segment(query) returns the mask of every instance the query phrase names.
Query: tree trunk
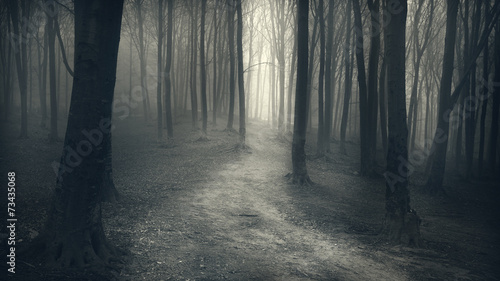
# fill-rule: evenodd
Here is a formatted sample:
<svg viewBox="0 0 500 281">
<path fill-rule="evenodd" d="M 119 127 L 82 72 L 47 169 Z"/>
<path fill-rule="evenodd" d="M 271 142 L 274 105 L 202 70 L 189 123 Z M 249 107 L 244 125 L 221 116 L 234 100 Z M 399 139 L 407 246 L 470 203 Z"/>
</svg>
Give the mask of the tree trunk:
<svg viewBox="0 0 500 281">
<path fill-rule="evenodd" d="M 149 121 L 149 114 L 148 93 L 146 77 L 146 57 L 144 47 L 144 37 L 143 24 L 142 5 L 144 0 L 136 0 L 135 3 L 136 4 L 139 36 L 139 48 L 140 70 L 140 76 L 141 81 L 143 102 L 143 110 L 145 121 Z"/>
<path fill-rule="evenodd" d="M 496 167 L 497 163 L 496 161 L 497 155 L 497 143 L 499 128 L 500 99 L 500 86 L 497 84 L 494 88 L 493 98 L 491 130 L 489 148 L 489 159 L 488 159 L 490 170 L 494 175 L 497 171 Z M 500 52 L 496 51 L 494 57 L 495 70 L 493 83 L 495 83 L 499 83 L 500 79 Z M 494 50 L 499 50 L 500 48 L 500 27 L 497 23 L 495 30 Z"/>
<path fill-rule="evenodd" d="M 374 175 L 374 167 L 376 163 L 376 153 L 377 133 L 378 109 L 377 105 L 378 101 L 377 85 L 378 79 L 377 75 L 379 66 L 380 44 L 380 34 L 378 29 L 380 29 L 379 18 L 379 7 L 380 3 L 379 0 L 369 0 L 368 5 L 371 16 L 371 35 L 370 50 L 368 66 L 368 99 L 366 123 L 368 153 L 367 168 L 366 174 L 370 176 Z"/>
<path fill-rule="evenodd" d="M 323 108 L 324 110 L 323 96 L 324 82 L 325 46 L 325 25 L 323 13 L 324 8 L 324 4 L 323 0 L 319 0 L 317 11 L 320 29 L 320 54 L 318 86 L 318 121 L 317 144 L 317 156 L 323 156 L 325 152 L 325 148 L 324 143 L 325 139 L 323 135 L 324 133 L 324 115 Z"/>
<path fill-rule="evenodd" d="M 307 123 L 307 80 L 308 58 L 308 24 L 309 4 L 309 0 L 298 0 L 298 27 L 297 34 L 298 38 L 297 55 L 297 71 L 295 104 L 294 131 L 292 145 L 292 156 L 293 172 L 292 179 L 294 183 L 303 184 L 310 184 L 311 182 L 307 172 L 306 161 L 305 147 Z"/>
<path fill-rule="evenodd" d="M 103 173 L 105 169 L 105 158 L 109 152 L 111 137 L 111 120 L 112 104 L 116 73 L 116 69 L 123 1 L 84 1 L 76 0 L 75 5 L 75 73 L 71 104 L 62 157 L 58 169 L 58 176 L 54 199 L 45 228 L 29 250 L 45 264 L 58 267 L 99 268 L 113 266 L 112 260 L 120 252 L 107 242 L 101 219 L 101 198 L 103 190 Z"/>
<path fill-rule="evenodd" d="M 161 141 L 163 136 L 163 124 L 162 103 L 162 82 L 161 84 L 162 77 L 161 73 L 162 65 L 162 59 L 163 27 L 164 24 L 163 19 L 163 0 L 159 0 L 158 13 L 158 46 L 157 50 L 158 54 L 157 59 L 157 114 L 157 133 L 158 141 Z"/>
<path fill-rule="evenodd" d="M 171 69 L 172 62 L 173 42 L 172 44 L 173 38 L 172 32 L 173 26 L 173 0 L 167 0 L 167 6 L 168 12 L 167 17 L 167 42 L 165 74 L 165 106 L 166 122 L 167 132 L 168 138 L 173 138 L 173 127 L 171 97 L 171 91 L 172 87 L 171 83 L 173 75 L 172 76 Z"/>
<path fill-rule="evenodd" d="M 288 87 L 287 112 L 287 132 L 291 132 L 293 128 L 291 124 L 292 108 L 293 91 L 293 87 L 292 87 L 296 69 L 297 44 L 297 38 L 294 38 L 294 41 L 292 50 L 291 65 L 290 70 Z M 296 33 L 297 27 L 297 23 L 295 20 L 294 25 L 294 34 Z"/>
<path fill-rule="evenodd" d="M 202 113 L 202 133 L 205 138 L 207 134 L 207 124 L 208 120 L 207 105 L 207 95 L 206 90 L 207 86 L 206 77 L 205 52 L 205 24 L 206 4 L 206 0 L 201 0 L 201 20 L 200 43 L 200 65 L 201 91 Z"/>
<path fill-rule="evenodd" d="M 408 168 L 404 165 L 408 160 L 407 140 L 408 134 L 406 119 L 405 66 L 405 49 L 407 4 L 405 0 L 401 0 L 394 7 L 400 12 L 392 14 L 392 19 L 386 28 L 385 35 L 387 62 L 388 92 L 388 116 L 389 130 L 387 162 L 387 170 L 385 174 L 386 182 L 386 213 L 384 231 L 390 241 L 418 246 L 420 245 L 420 232 L 419 230 L 420 220 L 415 211 L 411 210 L 410 205 L 410 197 L 408 187 Z M 392 0 L 384 0 L 388 2 Z"/>
<path fill-rule="evenodd" d="M 454 48 L 456 36 L 456 23 L 458 6 L 458 2 L 451 0 L 447 0 L 447 12 L 446 29 L 445 44 L 443 62 L 442 74 L 439 93 L 439 101 L 437 125 L 434 137 L 433 144 L 435 147 L 435 153 L 431 161 L 430 174 L 427 180 L 426 186 L 431 194 L 435 194 L 442 191 L 442 187 L 444 176 L 446 161 L 447 148 L 448 140 L 449 124 L 444 117 L 448 109 L 450 97 L 453 72 L 454 54 Z"/>
<path fill-rule="evenodd" d="M 360 125 L 360 139 L 361 157 L 360 174 L 363 176 L 369 176 L 370 174 L 372 163 L 370 162 L 370 158 L 368 134 L 368 118 L 367 89 L 365 69 L 362 25 L 361 16 L 361 9 L 359 4 L 359 0 L 353 0 L 353 4 L 356 41 L 355 48 L 358 71 L 359 97 Z"/>
<path fill-rule="evenodd" d="M 228 18 L 228 45 L 230 57 L 230 62 L 229 60 L 230 65 L 229 78 L 229 111 L 228 121 L 226 129 L 229 130 L 233 130 L 234 111 L 235 87 L 235 78 L 234 76 L 235 70 L 234 37 L 234 12 L 235 0 L 229 0 L 231 3 L 231 5 L 228 5 L 228 12 L 227 10 Z"/>
<path fill-rule="evenodd" d="M 27 28 L 21 28 L 21 34 L 20 32 L 20 28 L 18 24 L 20 24 L 19 17 L 18 1 L 8 0 L 8 6 L 15 37 L 11 40 L 15 41 L 14 46 L 15 59 L 20 92 L 21 108 L 21 121 L 20 138 L 28 138 L 27 127 L 28 122 L 27 118 L 27 46 L 26 46 L 28 39 Z M 29 21 L 29 1 L 27 5 L 25 0 L 20 2 L 22 11 L 22 17 L 23 21 Z M 9 102 L 13 101 L 10 98 Z"/>
<path fill-rule="evenodd" d="M 238 68 L 238 78 L 239 100 L 239 122 L 240 148 L 245 148 L 246 127 L 245 120 L 245 91 L 244 84 L 243 61 L 243 50 L 242 39 L 243 35 L 242 8 L 242 0 L 237 0 L 236 6 L 237 14 L 237 46 Z"/>
<path fill-rule="evenodd" d="M 215 3 L 213 18 L 214 25 L 214 33 L 213 54 L 213 99 L 212 112 L 213 110 L 212 120 L 214 128 L 216 127 L 217 121 L 216 123 L 217 115 L 217 96 L 218 98 L 217 91 L 217 51 L 218 29 L 217 18 L 218 0 L 216 0 Z"/>
<path fill-rule="evenodd" d="M 330 153 L 330 139 L 332 124 L 332 109 L 333 90 L 332 83 L 331 79 L 333 70 L 332 67 L 332 61 L 333 53 L 332 55 L 333 41 L 334 21 L 333 16 L 334 4 L 334 0 L 329 0 L 329 8 L 327 17 L 328 27 L 328 32 L 326 40 L 325 75 L 326 79 L 325 84 L 325 105 L 324 128 L 324 135 L 323 133 L 325 150 Z"/>
<path fill-rule="evenodd" d="M 350 35 L 351 37 L 351 6 L 352 0 L 348 0 L 346 11 L 347 15 L 346 36 L 346 46 L 344 50 L 345 76 L 345 80 L 344 95 L 342 115 L 340 133 L 340 149 L 341 153 L 346 154 L 345 143 L 347 124 L 349 113 L 350 100 L 352 87 L 352 78 L 350 68 L 352 67 L 349 62 L 350 62 L 349 53 L 350 50 L 349 45 L 351 42 Z"/>
<path fill-rule="evenodd" d="M 483 170 L 483 166 L 485 139 L 486 116 L 487 110 L 487 104 L 489 92 L 489 71 L 488 67 L 489 61 L 489 49 L 488 38 L 486 41 L 483 51 L 483 84 L 482 88 L 483 92 L 483 97 L 481 106 L 480 129 L 479 143 L 478 162 L 478 168 L 479 176 L 484 174 Z M 488 9 L 488 5 L 484 5 L 484 9 L 485 17 L 490 17 Z"/>
<path fill-rule="evenodd" d="M 48 42 L 49 64 L 49 76 L 50 98 L 50 108 L 51 112 L 50 117 L 50 128 L 49 141 L 54 142 L 58 140 L 57 120 L 58 116 L 58 102 L 56 98 L 57 93 L 56 84 L 56 77 L 55 54 L 55 21 L 54 17 L 56 17 L 54 4 L 46 5 L 51 9 L 47 13 L 47 22 Z"/>
</svg>

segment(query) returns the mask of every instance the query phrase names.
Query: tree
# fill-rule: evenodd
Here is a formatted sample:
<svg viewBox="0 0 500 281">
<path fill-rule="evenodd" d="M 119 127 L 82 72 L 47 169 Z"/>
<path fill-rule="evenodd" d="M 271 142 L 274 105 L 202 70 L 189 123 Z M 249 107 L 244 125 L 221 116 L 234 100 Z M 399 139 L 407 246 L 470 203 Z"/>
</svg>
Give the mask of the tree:
<svg viewBox="0 0 500 281">
<path fill-rule="evenodd" d="M 368 0 L 368 5 L 371 17 L 370 49 L 369 51 L 367 91 L 368 95 L 367 100 L 366 128 L 367 145 L 368 156 L 367 163 L 368 169 L 366 172 L 367 175 L 374 175 L 373 167 L 375 166 L 376 160 L 377 127 L 378 109 L 377 105 L 378 99 L 377 86 L 380 49 L 380 37 L 379 10 L 380 0 Z"/>
<path fill-rule="evenodd" d="M 497 171 L 496 167 L 498 164 L 496 159 L 497 157 L 497 144 L 499 128 L 500 96 L 500 86 L 497 84 L 494 90 L 493 97 L 493 104 L 492 115 L 491 130 L 489 146 L 489 157 L 488 161 L 490 169 L 493 174 Z M 494 76 L 494 82 L 498 83 L 500 80 L 500 55 L 498 51 L 496 51 L 494 57 L 494 65 L 495 69 Z M 495 29 L 494 50 L 499 50 L 500 46 L 500 25 L 497 24 Z"/>
<path fill-rule="evenodd" d="M 245 120 L 245 93 L 244 82 L 243 59 L 243 49 L 242 40 L 243 34 L 242 5 L 242 0 L 237 0 L 236 6 L 237 18 L 237 46 L 238 68 L 238 77 L 239 99 L 239 123 L 240 147 L 244 148 L 245 146 L 246 127 Z"/>
<path fill-rule="evenodd" d="M 388 98 L 388 121 L 389 127 L 387 163 L 387 170 L 385 174 L 386 182 L 386 216 L 385 220 L 384 231 L 390 240 L 398 243 L 403 242 L 413 244 L 419 247 L 420 241 L 420 234 L 419 229 L 420 219 L 414 211 L 410 207 L 410 197 L 408 187 L 408 169 L 402 164 L 408 162 L 408 153 L 407 144 L 408 132 L 406 120 L 405 62 L 405 51 L 407 4 L 406 0 L 399 0 L 397 12 L 392 14 L 392 18 L 385 31 L 387 70 L 387 76 L 388 82 L 387 86 Z M 394 0 L 385 0 L 387 5 L 390 1 L 394 5 Z"/>
<path fill-rule="evenodd" d="M 307 171 L 306 162 L 305 146 L 307 123 L 307 80 L 308 58 L 308 28 L 309 0 L 298 0 L 298 27 L 297 34 L 298 38 L 297 53 L 297 73 L 296 86 L 295 105 L 294 128 L 292 147 L 292 154 L 293 174 L 291 175 L 293 183 L 304 184 L 310 184 L 311 182 Z"/>
<path fill-rule="evenodd" d="M 159 0 L 158 15 L 158 45 L 157 68 L 157 99 L 157 137 L 160 142 L 162 138 L 163 128 L 162 103 L 162 98 L 161 100 L 162 92 L 161 82 L 162 56 L 163 30 L 163 24 L 164 26 L 163 17 L 163 0 Z"/>
<path fill-rule="evenodd" d="M 323 0 L 319 0 L 317 12 L 319 18 L 320 32 L 320 59 L 318 85 L 318 122 L 317 145 L 317 156 L 323 156 L 325 148 L 324 143 L 325 140 L 323 135 L 324 133 L 324 115 L 323 111 L 324 105 L 323 99 L 324 79 L 325 50 L 325 26 L 323 13 L 324 5 Z"/>
<path fill-rule="evenodd" d="M 350 68 L 352 68 L 349 62 L 349 49 L 351 30 L 351 6 L 352 0 L 348 0 L 347 6 L 346 10 L 347 14 L 346 37 L 344 53 L 345 75 L 344 97 L 343 104 L 340 133 L 340 149 L 341 153 L 346 154 L 345 145 L 345 140 L 347 125 L 349 109 L 350 101 L 352 86 L 352 78 L 350 74 L 351 72 Z"/>
<path fill-rule="evenodd" d="M 58 267 L 75 267 L 80 268 L 112 266 L 112 259 L 119 255 L 119 250 L 111 245 L 106 239 L 101 218 L 101 199 L 105 183 L 103 175 L 106 163 L 105 159 L 110 151 L 112 102 L 116 77 L 116 70 L 123 1 L 75 0 L 75 69 L 70 110 L 62 155 L 58 170 L 58 175 L 54 198 L 45 227 L 41 233 L 34 241 L 29 250 L 46 264 Z"/>
<path fill-rule="evenodd" d="M 234 8 L 236 0 L 229 0 L 228 10 L 227 13 L 228 35 L 229 61 L 230 65 L 229 78 L 229 110 L 228 121 L 226 129 L 229 130 L 233 130 L 234 109 L 235 87 L 235 80 L 234 76 L 235 70 L 235 66 L 234 43 L 234 12 L 235 14 Z"/>
<path fill-rule="evenodd" d="M 202 111 L 202 133 L 204 137 L 206 137 L 207 131 L 207 122 L 208 118 L 207 111 L 207 95 L 206 90 L 207 86 L 206 79 L 205 51 L 205 26 L 206 4 L 206 0 L 201 0 L 201 16 L 200 53 L 200 63 L 201 85 L 201 89 Z"/>
<path fill-rule="evenodd" d="M 360 136 L 361 158 L 360 174 L 364 176 L 368 176 L 372 170 L 373 163 L 370 162 L 370 158 L 368 132 L 368 109 L 367 90 L 364 55 L 363 36 L 362 28 L 361 11 L 359 0 L 353 0 L 354 20 L 356 40 L 355 48 L 358 73 L 359 95 L 360 126 Z"/>
<path fill-rule="evenodd" d="M 56 31 L 55 24 L 57 15 L 55 8 L 55 2 L 51 2 L 51 4 L 48 0 L 45 4 L 48 9 L 46 10 L 47 18 L 46 27 L 48 42 L 48 53 L 49 71 L 50 105 L 50 128 L 49 141 L 54 142 L 58 139 L 57 121 L 58 109 L 56 83 L 56 76 L 55 53 L 55 41 Z"/>
<path fill-rule="evenodd" d="M 27 45 L 28 39 L 27 28 L 20 28 L 18 24 L 20 24 L 19 16 L 18 1 L 13 0 L 9 0 L 8 3 L 9 12 L 15 37 L 14 40 L 14 50 L 17 73 L 21 100 L 21 123 L 20 138 L 28 138 L 27 127 L 28 122 L 27 109 Z M 20 1 L 21 9 L 21 16 L 23 20 L 29 21 L 29 13 L 30 1 L 22 0 L 24 1 Z"/>
<path fill-rule="evenodd" d="M 149 99 L 146 79 L 147 73 L 146 68 L 147 60 L 145 52 L 144 32 L 144 28 L 143 9 L 144 0 L 135 0 L 134 5 L 136 11 L 138 30 L 138 34 L 139 38 L 138 38 L 140 66 L 140 71 L 142 91 L 143 101 L 143 106 L 144 116 L 146 123 L 149 119 Z"/>
<path fill-rule="evenodd" d="M 435 147 L 435 155 L 428 161 L 432 161 L 430 172 L 426 185 L 431 194 L 435 194 L 442 191 L 442 185 L 444 177 L 447 148 L 448 141 L 449 123 L 445 118 L 445 115 L 450 103 L 451 84 L 453 74 L 454 48 L 456 36 L 456 22 L 458 7 L 458 2 L 451 0 L 447 0 L 447 10 L 446 31 L 443 62 L 441 80 L 439 93 L 438 118 L 433 144 Z"/>
<path fill-rule="evenodd" d="M 172 45 L 173 13 L 174 11 L 173 0 L 167 0 L 167 7 L 168 11 L 167 18 L 167 35 L 166 57 L 165 76 L 165 98 L 164 96 L 165 104 L 165 110 L 166 120 L 167 134 L 169 138 L 173 138 L 172 110 L 171 101 L 171 83 L 173 75 L 171 74 L 172 56 Z"/>
<path fill-rule="evenodd" d="M 332 60 L 334 57 L 332 52 L 333 48 L 333 39 L 334 21 L 333 17 L 334 5 L 334 0 L 329 0 L 329 7 L 327 16 L 328 28 L 328 32 L 326 40 L 325 75 L 326 79 L 325 84 L 325 97 L 324 134 L 323 132 L 324 141 L 323 145 L 324 145 L 327 152 L 330 152 L 330 138 L 332 125 L 333 107 L 333 100 L 332 73 L 335 67 L 332 67 Z"/>
</svg>

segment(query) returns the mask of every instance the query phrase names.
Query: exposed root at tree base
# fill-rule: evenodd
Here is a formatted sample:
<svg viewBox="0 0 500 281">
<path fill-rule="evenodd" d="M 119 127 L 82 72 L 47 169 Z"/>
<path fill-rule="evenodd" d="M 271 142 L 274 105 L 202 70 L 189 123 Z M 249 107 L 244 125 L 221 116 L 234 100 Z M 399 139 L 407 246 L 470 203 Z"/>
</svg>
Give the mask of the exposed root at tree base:
<svg viewBox="0 0 500 281">
<path fill-rule="evenodd" d="M 313 187 L 314 183 L 307 174 L 305 175 L 300 175 L 293 173 L 288 173 L 288 174 L 284 176 L 290 181 L 290 183 L 301 186 Z"/>
<path fill-rule="evenodd" d="M 115 274 L 120 272 L 127 260 L 129 253 L 108 243 L 107 241 L 84 241 L 80 243 L 74 240 L 70 237 L 66 239 L 60 239 L 52 235 L 45 234 L 37 237 L 28 245 L 24 245 L 20 250 L 21 255 L 30 258 L 27 262 L 40 265 L 62 271 L 74 271 L 83 269 L 94 274 L 103 275 Z"/>
<path fill-rule="evenodd" d="M 252 152 L 252 148 L 249 146 L 243 143 L 239 143 L 232 149 L 236 152 L 246 153 L 251 154 Z"/>
</svg>

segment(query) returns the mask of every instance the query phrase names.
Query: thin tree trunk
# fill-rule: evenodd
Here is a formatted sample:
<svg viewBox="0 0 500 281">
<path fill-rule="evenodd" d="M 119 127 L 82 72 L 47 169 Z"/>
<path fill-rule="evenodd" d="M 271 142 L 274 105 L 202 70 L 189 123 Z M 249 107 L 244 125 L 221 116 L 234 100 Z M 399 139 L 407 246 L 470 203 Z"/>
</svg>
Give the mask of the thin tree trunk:
<svg viewBox="0 0 500 281">
<path fill-rule="evenodd" d="M 235 48 L 234 39 L 234 12 L 235 0 L 228 0 L 231 1 L 231 5 L 228 5 L 228 12 L 227 10 L 228 18 L 228 45 L 230 57 L 229 85 L 230 83 L 229 90 L 229 112 L 228 121 L 226 129 L 229 130 L 233 130 L 234 111 L 235 95 L 235 79 L 234 75 L 235 71 L 235 61 L 234 46 Z"/>
<path fill-rule="evenodd" d="M 356 40 L 356 46 L 355 48 L 358 71 L 359 97 L 360 127 L 360 137 L 361 157 L 360 174 L 363 176 L 369 176 L 370 174 L 372 163 L 370 162 L 370 158 L 368 132 L 368 118 L 367 89 L 364 58 L 364 52 L 361 15 L 361 9 L 359 4 L 359 0 L 353 0 L 354 17 Z"/>
<path fill-rule="evenodd" d="M 236 6 L 237 14 L 237 46 L 238 68 L 238 77 L 239 99 L 239 123 L 240 147 L 245 148 L 246 127 L 245 120 L 245 91 L 244 84 L 243 61 L 243 47 L 242 43 L 243 39 L 243 35 L 242 6 L 242 0 L 237 0 Z"/>
<path fill-rule="evenodd" d="M 426 186 L 432 194 L 435 194 L 442 191 L 442 187 L 444 176 L 446 161 L 446 157 L 448 140 L 449 124 L 443 116 L 445 116 L 445 112 L 448 108 L 450 100 L 451 86 L 453 72 L 454 52 L 454 48 L 456 36 L 456 23 L 458 6 L 458 2 L 451 0 L 447 0 L 447 12 L 446 31 L 442 73 L 439 94 L 439 104 L 438 111 L 437 126 L 434 137 L 433 144 L 435 147 L 435 152 L 434 157 L 430 158 L 432 162 L 431 165 L 430 174 L 427 180 Z"/>
<path fill-rule="evenodd" d="M 329 0 L 329 8 L 327 17 L 328 27 L 328 32 L 326 40 L 325 75 L 327 79 L 325 82 L 325 101 L 324 132 L 323 136 L 324 140 L 324 146 L 326 151 L 330 153 L 330 139 L 332 124 L 332 108 L 333 90 L 331 78 L 332 76 L 332 72 L 336 69 L 332 68 L 332 58 L 334 58 L 332 53 L 333 41 L 334 21 L 333 17 L 334 5 L 334 0 Z"/>
<path fill-rule="evenodd" d="M 159 0 L 158 13 L 158 46 L 157 69 L 157 117 L 157 136 L 159 141 L 161 141 L 163 137 L 163 125 L 162 102 L 162 82 L 161 84 L 162 78 L 161 72 L 162 66 L 162 54 L 163 48 L 162 50 L 163 38 L 163 24 L 164 26 L 163 17 L 163 0 Z"/>
<path fill-rule="evenodd" d="M 317 144 L 317 156 L 323 156 L 325 151 L 324 143 L 325 139 L 323 135 L 324 133 L 324 114 L 323 110 L 324 106 L 323 101 L 324 77 L 325 52 L 325 25 L 324 18 L 323 14 L 324 6 L 323 0 L 319 0 L 317 11 L 319 20 L 320 30 L 320 57 L 319 68 L 318 97 L 318 121 Z"/>
<path fill-rule="evenodd" d="M 202 113 L 202 133 L 206 138 L 207 132 L 207 124 L 208 120 L 207 105 L 207 84 L 205 58 L 205 32 L 206 4 L 206 0 L 201 0 L 201 15 L 200 48 L 200 65 L 201 91 Z"/>
<path fill-rule="evenodd" d="M 349 115 L 349 110 L 351 94 L 352 86 L 352 78 L 350 68 L 351 68 L 350 61 L 349 52 L 350 48 L 348 47 L 351 42 L 350 35 L 351 37 L 351 6 L 352 0 L 348 0 L 346 11 L 347 15 L 346 36 L 346 46 L 344 50 L 345 76 L 344 98 L 343 103 L 342 117 L 340 131 L 340 149 L 341 153 L 346 154 L 345 143 L 346 131 L 347 127 L 347 123 Z"/>
</svg>

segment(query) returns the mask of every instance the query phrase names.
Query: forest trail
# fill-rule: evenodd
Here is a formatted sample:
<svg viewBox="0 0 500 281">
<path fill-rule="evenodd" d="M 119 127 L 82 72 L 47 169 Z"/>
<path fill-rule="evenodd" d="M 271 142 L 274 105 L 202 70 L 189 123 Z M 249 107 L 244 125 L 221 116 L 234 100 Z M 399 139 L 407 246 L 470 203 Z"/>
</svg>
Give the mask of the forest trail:
<svg viewBox="0 0 500 281">
<path fill-rule="evenodd" d="M 180 136 L 191 140 L 172 148 L 161 151 L 171 157 L 161 158 L 157 153 L 154 161 L 146 155 L 137 162 L 146 159 L 155 166 L 146 176 L 141 168 L 142 177 L 154 181 L 152 194 L 148 193 L 149 184 L 144 181 L 143 186 L 147 200 L 138 200 L 148 205 L 140 207 L 143 217 L 137 214 L 133 215 L 144 222 L 137 222 L 135 230 L 131 228 L 132 253 L 136 256 L 130 269 L 125 269 L 122 277 L 134 280 L 139 276 L 148 280 L 355 280 L 408 280 L 405 272 L 387 262 L 367 253 L 362 245 L 346 233 L 347 226 L 336 217 L 335 210 L 348 206 L 340 201 L 335 203 L 329 198 L 308 194 L 313 187 L 299 187 L 289 184 L 285 176 L 289 171 L 289 143 L 284 140 L 277 140 L 276 133 L 261 122 L 249 125 L 247 141 L 252 153 L 236 152 L 231 149 L 238 137 L 221 130 L 211 132 L 207 143 L 195 140 L 197 133 L 189 132 Z M 312 217 L 321 213 L 335 230 L 321 229 Z M 184 146 L 188 146 L 193 157 L 179 157 L 178 150 L 186 151 Z M 115 173 L 116 182 L 128 176 Z M 305 213 L 316 206 L 321 206 L 313 213 Z M 173 171 L 166 176 L 162 169 Z M 119 155 L 120 143 L 114 154 Z M 169 168 L 179 164 L 174 171 Z M 120 156 L 114 158 L 121 163 Z M 227 136 L 235 142 L 227 141 Z M 131 273 L 134 268 L 140 270 Z M 160 178 L 161 173 L 167 178 Z M 111 226 L 117 222 L 110 221 Z M 111 232 L 111 240 L 115 234 Z"/>
<path fill-rule="evenodd" d="M 129 251 L 130 255 L 122 270 L 109 280 L 497 280 L 500 276 L 498 265 L 499 234 L 496 222 L 500 210 L 495 200 L 500 192 L 490 184 L 475 183 L 455 185 L 449 198 L 429 198 L 416 187 L 412 187 L 412 205 L 424 219 L 421 228 L 425 246 L 419 249 L 387 244 L 377 236 L 384 217 L 384 179 L 362 179 L 357 173 L 357 144 L 348 144 L 348 156 L 335 152 L 323 159 L 308 159 L 308 168 L 315 185 L 308 187 L 292 186 L 284 176 L 291 171 L 289 140 L 279 140 L 275 131 L 262 121 L 248 121 L 247 141 L 252 153 L 233 151 L 238 139 L 237 133 L 224 131 L 225 120 L 220 118 L 218 127 L 209 129 L 208 141 L 199 141 L 200 131 L 192 129 L 188 117 L 177 121 L 173 145 L 167 148 L 156 140 L 156 126 L 144 124 L 142 119 L 130 118 L 116 123 L 113 135 L 113 163 L 114 181 L 121 195 L 120 201 L 103 205 L 103 222 L 106 234 L 111 243 Z M 19 189 L 19 241 L 28 242 L 34 238 L 45 222 L 55 177 L 50 164 L 60 158 L 61 143 L 47 144 L 45 131 L 34 126 L 30 139 L 18 140 L 2 136 L 2 169 L 13 169 L 18 176 Z M 20 263 L 19 271 L 31 277 L 24 280 L 56 280 L 65 274 Z M 84 274 L 80 280 L 88 280 L 88 273 L 77 271 L 74 275 Z M 16 127 L 10 126 L 4 132 L 16 131 Z M 315 153 L 307 146 L 309 156 Z"/>
</svg>

